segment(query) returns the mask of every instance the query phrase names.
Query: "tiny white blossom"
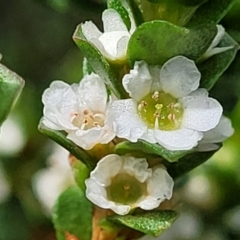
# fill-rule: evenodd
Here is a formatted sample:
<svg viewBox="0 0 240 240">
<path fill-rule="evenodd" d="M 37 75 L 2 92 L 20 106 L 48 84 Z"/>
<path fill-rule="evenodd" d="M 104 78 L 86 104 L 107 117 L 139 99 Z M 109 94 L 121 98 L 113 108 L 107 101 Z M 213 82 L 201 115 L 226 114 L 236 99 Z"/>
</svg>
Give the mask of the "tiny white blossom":
<svg viewBox="0 0 240 240">
<path fill-rule="evenodd" d="M 69 153 L 67 150 L 58 145 L 54 143 L 53 147 L 53 152 L 49 158 L 47 159 L 47 163 L 48 167 L 40 170 L 36 173 L 34 175 L 32 180 L 33 188 L 35 194 L 38 198 L 41 203 L 42 204 L 46 214 L 49 216 L 55 203 L 60 194 L 67 188 L 76 184 L 74 178 L 73 173 L 68 161 Z"/>
<path fill-rule="evenodd" d="M 108 110 L 108 104 L 107 99 L 108 97 L 105 85 L 101 78 L 97 75 L 92 73 L 91 75 L 86 75 L 79 84 L 68 85 L 68 84 L 61 81 L 54 81 L 50 86 L 50 88 L 46 89 L 42 96 L 42 100 L 44 104 L 44 113 L 43 124 L 52 129 L 57 130 L 63 130 L 68 133 L 67 138 L 71 140 L 84 149 L 88 150 L 95 146 L 97 143 L 105 144 L 111 141 L 115 136 L 115 135 L 111 127 L 106 122 Z"/>
<path fill-rule="evenodd" d="M 232 136 L 234 132 L 234 130 L 231 123 L 231 120 L 224 116 L 222 116 L 217 126 L 214 128 L 208 131 L 203 134 L 203 139 L 199 142 L 198 149 L 200 151 L 210 151 L 215 150 L 219 148 L 219 146 L 214 143 L 220 143 L 224 141 L 228 138 Z"/>
<path fill-rule="evenodd" d="M 196 146 L 198 142 L 203 137 L 203 133 L 216 127 L 222 114 L 222 106 L 214 99 L 208 97 L 208 92 L 204 89 L 199 89 L 200 73 L 196 67 L 194 62 L 182 56 L 178 56 L 171 59 L 164 64 L 161 69 L 158 66 L 150 67 L 143 61 L 135 63 L 134 69 L 124 76 L 123 81 L 123 86 L 132 98 L 130 99 L 114 101 L 111 105 L 109 113 L 116 135 L 121 138 L 125 138 L 135 143 L 139 139 L 145 140 L 151 143 L 157 143 L 170 150 L 188 150 Z"/>
<path fill-rule="evenodd" d="M 105 57 L 111 60 L 124 60 L 126 57 L 127 46 L 131 35 L 118 12 L 113 9 L 108 9 L 103 12 L 102 18 L 104 31 L 103 33 L 90 21 L 86 22 L 82 25 L 82 29 L 83 33 L 87 40 L 93 43 Z"/>
<path fill-rule="evenodd" d="M 223 47 L 217 47 L 217 46 L 220 42 L 225 34 L 225 30 L 222 25 L 217 25 L 217 30 L 218 28 L 217 34 L 213 40 L 211 44 L 207 50 L 204 54 L 202 58 L 202 59 L 206 59 L 216 54 L 218 54 L 226 51 L 233 48 L 233 46 Z"/>
<path fill-rule="evenodd" d="M 86 190 L 86 195 L 88 199 L 98 206 L 105 209 L 111 209 L 118 214 L 123 215 L 127 214 L 132 209 L 138 207 L 147 210 L 157 208 L 161 202 L 172 197 L 172 191 L 174 183 L 173 180 L 162 165 L 159 165 L 152 169 L 147 167 L 149 166 L 145 158 L 136 158 L 128 156 L 120 156 L 112 154 L 105 157 L 99 161 L 95 169 L 91 173 L 90 178 L 85 181 L 87 189 Z"/>
</svg>

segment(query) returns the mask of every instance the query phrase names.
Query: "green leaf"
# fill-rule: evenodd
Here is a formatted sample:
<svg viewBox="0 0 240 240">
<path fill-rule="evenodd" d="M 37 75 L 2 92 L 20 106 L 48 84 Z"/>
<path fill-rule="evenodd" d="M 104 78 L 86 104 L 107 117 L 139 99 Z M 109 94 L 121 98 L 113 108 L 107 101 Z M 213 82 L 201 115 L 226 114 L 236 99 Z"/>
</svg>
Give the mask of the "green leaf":
<svg viewBox="0 0 240 240">
<path fill-rule="evenodd" d="M 200 24 L 207 23 L 218 23 L 226 14 L 230 9 L 234 3 L 234 0 L 208 0 L 208 1 L 199 7 L 192 18 L 187 25 L 188 26 L 196 26 Z"/>
<path fill-rule="evenodd" d="M 152 154 L 160 156 L 170 162 L 176 162 L 180 158 L 191 152 L 195 151 L 196 150 L 180 151 L 171 151 L 166 149 L 160 145 L 158 144 L 152 144 L 146 141 L 142 140 L 138 140 L 138 142 L 134 143 L 127 141 L 121 142 L 115 146 L 115 153 L 122 155 L 128 153 L 132 151 L 140 151 L 147 154 Z"/>
<path fill-rule="evenodd" d="M 205 152 L 195 152 L 187 155 L 181 158 L 178 162 L 169 164 L 167 167 L 168 172 L 174 179 L 179 177 L 187 173 L 193 169 L 200 165 L 206 161 L 211 157 L 212 157 L 214 153 L 218 151 L 220 149 L 221 145 L 218 146 L 220 147 L 216 150 Z"/>
<path fill-rule="evenodd" d="M 113 70 L 112 70 L 110 65 L 105 58 L 95 46 L 87 40 L 83 34 L 81 25 L 82 24 L 78 25 L 76 30 L 73 36 L 73 39 L 86 58 L 93 69 L 95 73 L 96 73 L 104 80 L 106 84 L 111 90 L 115 95 L 116 97 L 120 98 L 126 95 L 125 91 L 124 91 L 120 81 L 117 79 L 116 75 Z"/>
<path fill-rule="evenodd" d="M 70 164 L 74 174 L 75 181 L 79 187 L 80 187 L 82 191 L 85 191 L 86 189 L 85 180 L 89 177 L 90 173 L 90 171 L 88 167 L 80 161 L 74 157 L 69 158 L 71 159 Z"/>
<path fill-rule="evenodd" d="M 73 155 L 78 159 L 82 161 L 89 169 L 94 169 L 96 161 L 94 160 L 92 156 L 90 156 L 88 152 L 78 146 L 70 140 L 66 138 L 66 133 L 62 131 L 59 131 L 51 129 L 45 126 L 42 122 L 42 120 L 41 120 L 38 127 L 39 131 L 43 134 L 47 136 L 53 140 L 66 149 Z"/>
<path fill-rule="evenodd" d="M 198 59 L 207 50 L 217 33 L 217 27 L 212 24 L 203 25 L 196 27 L 198 28 L 190 29 L 183 28 L 164 21 L 153 21 L 142 24 L 132 35 L 129 42 L 128 47 L 128 56 L 132 64 L 136 61 L 144 60 L 151 65 L 162 65 L 168 60 L 173 57 L 178 55 L 182 55 L 194 60 Z"/>
<path fill-rule="evenodd" d="M 5 66 L 1 64 L 0 65 L 0 126 L 6 118 L 17 99 L 24 85 L 24 80 L 19 76 L 15 73 L 10 70 Z"/>
<path fill-rule="evenodd" d="M 120 0 L 108 0 L 108 8 L 110 8 L 114 9 L 118 12 L 122 19 L 128 29 L 128 31 L 131 27 L 131 23 L 128 12 L 127 11 Z"/>
<path fill-rule="evenodd" d="M 59 236 L 60 236 L 66 233 L 73 234 L 78 238 L 82 240 L 91 240 L 92 230 L 92 206 L 91 202 L 87 199 L 81 189 L 76 186 L 73 186 L 64 191 L 60 196 L 57 201 L 54 208 L 53 216 L 53 220 L 55 228 Z"/>
<path fill-rule="evenodd" d="M 186 6 L 198 6 L 208 1 L 209 0 L 176 0 L 181 4 L 182 4 Z"/>
<path fill-rule="evenodd" d="M 185 6 L 198 6 L 202 4 L 208 0 L 164 0 L 166 1 L 162 0 L 146 0 L 149 2 L 153 3 L 157 3 L 161 4 L 162 3 L 166 3 L 164 4 L 170 3 L 170 5 L 172 5 L 181 4 Z"/>
<path fill-rule="evenodd" d="M 83 72 L 83 76 L 90 74 L 94 71 L 93 70 L 91 66 L 86 58 L 83 59 L 83 63 L 82 66 L 83 64 L 82 68 Z"/>
<path fill-rule="evenodd" d="M 227 34 L 225 34 L 225 35 L 222 39 L 218 47 L 224 47 L 233 46 L 233 48 L 224 52 L 214 55 L 213 56 L 197 65 L 198 68 L 201 73 L 201 78 L 200 87 L 207 88 L 205 89 L 210 90 L 214 85 L 219 78 L 225 71 L 227 69 L 234 59 L 239 48 L 239 45 Z"/>
<path fill-rule="evenodd" d="M 135 0 L 126 0 L 126 1 L 128 4 L 133 15 L 134 20 L 137 27 L 141 25 L 143 22 L 144 24 L 144 19 L 142 14 L 137 4 L 136 4 Z"/>
<path fill-rule="evenodd" d="M 165 230 L 168 229 L 177 218 L 178 217 L 178 213 L 174 211 L 170 210 L 161 210 L 157 211 L 146 212 L 141 214 L 131 215 L 120 216 L 116 215 L 109 217 L 106 219 L 115 223 L 121 224 L 149 235 L 157 237 L 158 236 Z"/>
</svg>

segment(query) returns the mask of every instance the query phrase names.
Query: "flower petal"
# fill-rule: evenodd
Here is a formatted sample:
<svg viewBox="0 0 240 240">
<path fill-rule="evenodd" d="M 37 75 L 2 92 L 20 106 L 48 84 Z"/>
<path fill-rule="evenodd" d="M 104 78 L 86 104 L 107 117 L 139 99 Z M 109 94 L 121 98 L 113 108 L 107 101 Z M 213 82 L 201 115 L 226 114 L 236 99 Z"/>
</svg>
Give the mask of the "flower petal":
<svg viewBox="0 0 240 240">
<path fill-rule="evenodd" d="M 219 103 L 219 102 L 212 98 L 202 97 L 194 97 L 188 96 L 185 98 L 183 98 L 179 101 L 181 101 L 184 107 L 184 113 L 183 117 L 182 126 L 186 127 L 187 128 L 199 131 L 207 131 L 215 127 L 219 122 L 220 118 L 222 114 L 222 107 Z"/>
<path fill-rule="evenodd" d="M 130 36 L 128 32 L 124 31 L 114 31 L 110 32 L 107 32 L 103 33 L 99 39 L 99 40 L 102 44 L 103 45 L 106 52 L 111 56 L 110 58 L 114 60 L 115 59 L 116 59 L 119 52 L 118 53 L 119 49 L 121 53 L 122 55 L 124 52 L 124 56 L 125 56 L 127 48 L 127 44 Z M 120 40 L 124 42 L 119 43 Z M 125 40 L 121 40 L 123 37 L 124 39 Z M 119 47 L 120 45 L 121 49 L 120 50 Z M 120 44 L 119 46 L 117 45 Z"/>
<path fill-rule="evenodd" d="M 104 11 L 102 15 L 102 19 L 104 28 L 104 32 L 119 31 L 128 31 L 127 28 L 124 23 L 121 17 L 118 13 L 118 12 L 113 9 L 108 9 Z"/>
<path fill-rule="evenodd" d="M 117 43 L 117 49 L 116 58 L 118 59 L 122 59 L 126 57 L 127 48 L 130 37 L 131 36 L 126 35 L 122 37 L 121 37 Z"/>
<path fill-rule="evenodd" d="M 161 68 L 160 70 L 159 66 L 152 66 L 148 68 L 150 69 L 149 70 L 152 78 L 152 83 L 150 92 L 158 91 L 162 91 L 162 88 L 160 80 L 160 76 Z"/>
<path fill-rule="evenodd" d="M 167 199 L 170 199 L 172 196 L 172 194 L 174 183 L 173 179 L 170 176 L 162 165 L 158 165 L 153 171 L 153 174 L 151 178 L 147 181 L 147 188 L 149 196 L 145 199 L 139 203 L 139 207 L 146 210 L 150 210 L 155 208 L 159 206 L 160 203 Z"/>
<path fill-rule="evenodd" d="M 70 114 L 65 116 L 64 114 L 58 113 L 60 112 L 56 109 L 45 107 L 44 106 L 43 114 L 44 112 L 44 117 L 43 124 L 49 128 L 57 130 L 65 130 L 69 131 L 70 130 L 74 130 L 78 128 L 72 124 L 70 120 L 71 115 Z"/>
<path fill-rule="evenodd" d="M 135 62 L 134 67 L 135 68 L 131 70 L 129 74 L 126 74 L 123 78 L 122 82 L 125 89 L 134 100 L 138 101 L 140 100 L 149 93 L 151 88 L 152 82 L 152 76 L 151 76 L 149 71 L 148 66 L 144 61 L 139 61 L 141 62 Z"/>
<path fill-rule="evenodd" d="M 86 180 L 85 179 L 86 189 L 86 197 L 92 202 L 98 206 L 105 209 L 108 209 L 115 205 L 113 202 L 107 200 L 107 196 L 105 188 L 97 183 L 94 179 L 90 178 Z"/>
<path fill-rule="evenodd" d="M 147 129 L 147 130 L 141 137 L 141 139 L 153 144 L 157 142 L 154 136 L 154 129 Z"/>
<path fill-rule="evenodd" d="M 108 119 L 109 122 L 112 122 L 113 126 L 113 128 L 117 136 L 121 138 L 125 138 L 133 142 L 135 142 L 147 131 L 147 127 L 142 121 L 139 117 L 137 113 L 137 106 L 135 102 L 131 99 L 126 99 L 128 100 L 119 100 L 115 101 L 111 104 L 109 108 Z"/>
<path fill-rule="evenodd" d="M 67 84 L 62 81 L 55 81 L 51 83 L 50 87 L 45 90 L 42 96 L 42 101 L 44 105 L 55 107 L 62 104 L 64 102 L 65 102 L 63 106 L 63 107 L 68 108 L 68 106 L 71 106 L 75 104 L 76 102 L 76 96 L 70 85 Z"/>
<path fill-rule="evenodd" d="M 225 33 L 225 30 L 223 26 L 221 25 L 217 25 L 217 33 L 210 46 L 207 51 L 211 50 L 219 44 Z"/>
<path fill-rule="evenodd" d="M 103 55 L 107 58 L 111 58 L 109 59 L 113 58 L 111 54 L 106 51 L 103 45 L 103 43 L 98 39 L 94 38 L 92 39 L 91 40 L 91 41 L 95 46 L 101 53 Z"/>
<path fill-rule="evenodd" d="M 160 75 L 160 81 L 164 92 L 171 94 L 173 97 L 177 98 L 182 97 L 187 95 L 198 88 L 200 80 L 201 75 L 196 66 L 194 62 L 194 61 L 182 56 L 178 56 L 171 59 L 164 64 L 161 70 Z"/>
<path fill-rule="evenodd" d="M 224 52 L 233 48 L 235 46 L 221 47 L 216 47 L 220 42 L 225 34 L 225 30 L 222 25 L 217 25 L 218 32 L 217 33 L 217 34 L 209 47 L 202 57 L 201 59 L 205 59 L 210 57 L 214 55 L 219 53 Z"/>
<path fill-rule="evenodd" d="M 90 40 L 94 38 L 98 39 L 102 34 L 101 30 L 100 32 L 99 30 L 96 26 L 92 21 L 88 21 L 81 25 L 82 27 L 82 31 L 84 35 L 87 39 L 88 40 Z"/>
<path fill-rule="evenodd" d="M 204 133 L 203 138 L 199 143 L 199 144 L 210 143 L 218 143 L 222 142 L 228 138 L 229 137 L 233 135 L 234 131 L 233 126 L 232 128 L 231 120 L 224 116 L 222 116 L 217 126 L 214 128 Z"/>
<path fill-rule="evenodd" d="M 71 129 L 75 129 L 75 128 L 71 123 L 71 119 L 73 115 L 77 108 L 77 97 L 72 87 L 72 86 L 69 85 L 61 81 L 54 81 L 50 86 L 49 88 L 45 90 L 42 97 L 42 101 L 44 104 L 44 111 L 43 109 L 44 117 L 44 124 L 48 127 L 50 128 L 55 127 L 52 129 L 58 130 Z"/>
<path fill-rule="evenodd" d="M 199 132 L 189 129 L 182 128 L 177 130 L 169 131 L 154 130 L 154 135 L 157 142 L 164 147 L 169 150 L 175 151 L 176 150 L 187 150 L 191 149 L 197 145 L 198 141 L 202 139 L 203 133 Z"/>
<path fill-rule="evenodd" d="M 96 167 L 91 173 L 91 178 L 92 178 L 102 186 L 107 186 L 111 183 L 112 177 L 113 177 L 119 173 L 119 172 L 122 168 L 124 163 L 123 159 L 119 156 L 115 154 L 110 154 L 101 159 L 98 163 Z"/>
<path fill-rule="evenodd" d="M 183 98 L 186 99 L 187 99 L 188 96 L 192 97 L 208 97 L 209 94 L 207 90 L 203 88 L 200 88 L 192 92 L 187 96 Z M 192 99 L 193 98 L 188 99 L 191 101 Z"/>
<path fill-rule="evenodd" d="M 110 208 L 116 213 L 120 215 L 126 215 L 131 209 L 132 208 L 128 205 L 118 205 L 116 204 Z"/>
<path fill-rule="evenodd" d="M 106 108 L 107 100 L 107 93 L 105 85 L 102 79 L 96 74 L 92 73 L 93 74 L 87 75 L 81 80 L 79 87 L 79 98 L 80 106 L 86 107 L 91 110 L 95 112 L 105 112 Z"/>
<path fill-rule="evenodd" d="M 152 173 L 152 169 L 148 169 L 148 164 L 145 158 L 139 158 L 136 162 L 136 158 L 132 157 L 128 156 L 130 157 L 125 157 L 125 161 L 123 167 L 124 172 L 128 173 L 130 175 L 135 176 L 137 180 L 143 183 L 146 179 L 150 177 Z"/>
<path fill-rule="evenodd" d="M 79 129 L 76 131 L 70 131 L 67 137 L 69 139 L 79 146 L 86 150 L 90 150 L 92 148 L 97 144 L 101 143 L 102 144 L 106 144 L 110 142 L 115 136 L 115 134 L 112 130 L 112 129 L 107 126 L 103 126 L 105 127 L 94 127 L 87 130 L 83 130 Z"/>
</svg>

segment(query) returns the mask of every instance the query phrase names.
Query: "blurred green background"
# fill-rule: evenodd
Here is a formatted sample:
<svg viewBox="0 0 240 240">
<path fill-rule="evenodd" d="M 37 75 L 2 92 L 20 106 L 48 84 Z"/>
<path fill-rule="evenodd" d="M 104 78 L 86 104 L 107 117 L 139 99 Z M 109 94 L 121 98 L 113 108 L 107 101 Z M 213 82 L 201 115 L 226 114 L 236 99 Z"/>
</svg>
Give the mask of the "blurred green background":
<svg viewBox="0 0 240 240">
<path fill-rule="evenodd" d="M 91 19 L 101 27 L 101 12 L 106 7 L 103 1 L 97 0 L 6 0 L 0 2 L 0 51 L 3 56 L 2 62 L 25 79 L 26 85 L 17 104 L 7 120 L 2 127 L 0 139 L 0 240 L 52 240 L 56 238 L 50 217 L 51 207 L 57 195 L 73 182 L 71 177 L 70 170 L 67 166 L 67 152 L 57 146 L 50 140 L 38 132 L 37 126 L 42 114 L 41 94 L 53 80 L 60 79 L 69 83 L 78 82 L 81 78 L 81 70 L 82 56 L 72 40 L 72 35 L 78 23 Z M 228 240 L 240 239 L 240 103 L 238 99 L 240 91 L 240 53 L 212 91 L 211 95 L 217 98 L 224 106 L 226 115 L 231 117 L 235 131 L 234 136 L 225 142 L 223 147 L 212 159 L 183 178 L 176 185 L 176 196 L 181 216 L 171 229 L 162 235 L 160 239 L 171 240 L 194 240 L 198 239 L 215 240 Z M 233 38 L 240 43 L 240 1 L 238 0 L 233 8 L 221 22 Z"/>
</svg>

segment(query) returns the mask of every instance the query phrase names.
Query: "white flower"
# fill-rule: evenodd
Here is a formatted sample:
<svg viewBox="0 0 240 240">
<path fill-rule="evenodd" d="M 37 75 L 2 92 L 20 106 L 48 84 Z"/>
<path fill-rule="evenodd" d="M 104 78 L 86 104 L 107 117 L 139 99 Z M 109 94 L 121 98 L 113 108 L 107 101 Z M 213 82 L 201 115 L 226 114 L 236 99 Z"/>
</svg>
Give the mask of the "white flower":
<svg viewBox="0 0 240 240">
<path fill-rule="evenodd" d="M 136 62 L 133 70 L 123 78 L 123 86 L 133 99 L 120 100 L 114 101 L 111 105 L 109 113 L 116 135 L 121 138 L 125 138 L 135 143 L 139 139 L 145 140 L 151 143 L 157 143 L 170 150 L 187 150 L 192 148 L 197 145 L 198 141 L 202 139 L 203 133 L 216 127 L 222 114 L 222 107 L 216 100 L 208 97 L 208 92 L 204 89 L 199 89 L 200 74 L 193 61 L 182 56 L 178 56 L 171 59 L 164 64 L 160 70 L 158 67 L 148 67 L 144 61 Z"/>
<path fill-rule="evenodd" d="M 108 9 L 103 12 L 102 19 L 103 23 L 104 33 L 101 32 L 91 21 L 87 22 L 82 25 L 82 29 L 84 36 L 98 48 L 105 57 L 111 60 L 124 60 L 126 57 L 127 46 L 131 35 L 117 11 L 113 9 Z"/>
<path fill-rule="evenodd" d="M 226 51 L 233 48 L 233 46 L 223 47 L 217 47 L 217 46 L 220 42 L 225 34 L 225 30 L 222 25 L 217 25 L 218 32 L 217 33 L 217 34 L 213 40 L 210 46 L 207 50 L 202 57 L 202 59 L 206 59 L 216 54 L 218 54 Z"/>
<path fill-rule="evenodd" d="M 115 136 L 115 135 L 112 129 L 106 122 L 106 118 L 108 110 L 107 93 L 104 83 L 98 75 L 92 73 L 92 74 L 84 77 L 79 84 L 69 85 L 61 81 L 54 81 L 50 86 L 50 88 L 46 89 L 43 95 L 42 100 L 44 104 L 44 113 L 43 124 L 52 129 L 57 130 L 63 130 L 68 133 L 67 138 L 71 140 L 84 149 L 88 150 L 95 146 L 97 143 L 105 144 L 111 141 Z"/>
<path fill-rule="evenodd" d="M 55 203 L 55 202 L 61 193 L 70 186 L 75 185 L 73 173 L 68 161 L 69 153 L 68 151 L 58 145 L 54 143 L 53 148 L 53 153 L 46 162 L 50 167 L 43 169 L 39 170 L 34 176 L 32 181 L 33 185 L 33 189 L 36 195 L 42 204 L 47 215 L 50 214 Z"/>
<path fill-rule="evenodd" d="M 112 154 L 105 157 L 99 161 L 95 170 L 91 172 L 90 178 L 85 181 L 87 189 L 86 190 L 86 195 L 89 200 L 100 207 L 106 209 L 111 209 L 118 214 L 123 215 L 127 214 L 132 209 L 138 207 L 147 210 L 153 209 L 159 206 L 159 204 L 166 199 L 170 199 L 172 195 L 172 191 L 174 183 L 172 179 L 162 165 L 158 165 L 153 169 L 148 168 L 148 164 L 145 158 L 136 158 L 128 156 L 120 156 Z"/>
<path fill-rule="evenodd" d="M 234 130 L 231 123 L 231 120 L 224 116 L 222 116 L 217 126 L 214 128 L 208 131 L 203 134 L 203 139 L 199 142 L 198 149 L 200 151 L 210 151 L 215 150 L 219 148 L 219 146 L 213 143 L 220 143 L 224 141 L 228 138 L 232 136 L 234 132 Z"/>
<path fill-rule="evenodd" d="M 23 128 L 15 112 L 14 115 L 12 113 L 5 121 L 2 125 L 0 131 L 0 155 L 14 155 L 18 153 L 22 150 L 26 143 L 27 139 L 25 134 L 24 133 Z"/>
</svg>

